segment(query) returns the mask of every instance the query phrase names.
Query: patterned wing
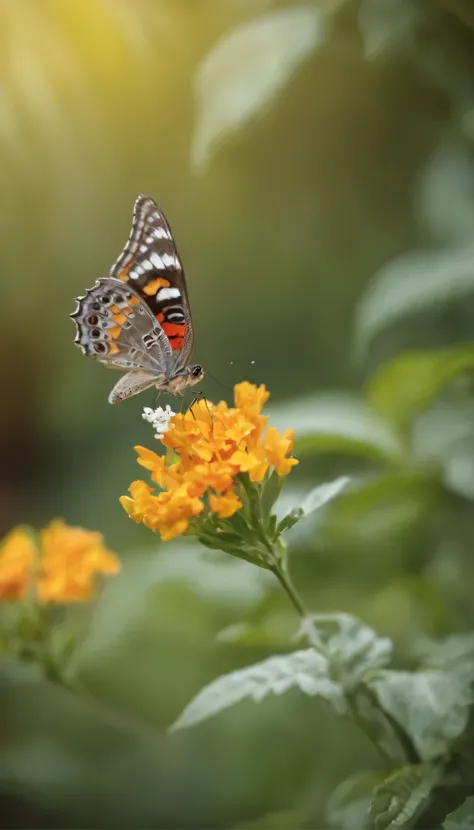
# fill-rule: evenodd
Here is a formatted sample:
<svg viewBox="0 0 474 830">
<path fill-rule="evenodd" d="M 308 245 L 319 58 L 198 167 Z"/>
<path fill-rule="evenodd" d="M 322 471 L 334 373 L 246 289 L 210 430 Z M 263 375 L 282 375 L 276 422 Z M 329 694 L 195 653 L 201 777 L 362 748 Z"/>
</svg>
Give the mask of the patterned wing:
<svg viewBox="0 0 474 830">
<path fill-rule="evenodd" d="M 92 356 L 109 366 L 120 369 L 143 370 L 150 373 L 157 379 L 166 377 L 173 362 L 173 356 L 169 341 L 163 330 L 150 311 L 148 307 L 131 287 L 113 278 L 106 278 L 98 281 L 94 287 L 87 290 L 85 296 L 77 299 L 78 305 L 75 312 L 71 315 L 75 321 L 77 332 L 75 341 L 86 355 Z"/>
<path fill-rule="evenodd" d="M 156 384 L 156 377 L 148 372 L 144 371 L 131 371 L 120 378 L 111 391 L 108 398 L 109 403 L 114 404 L 118 403 L 139 393 L 147 389 Z"/>
<path fill-rule="evenodd" d="M 162 212 L 151 198 L 141 194 L 135 202 L 132 229 L 129 239 L 122 253 L 110 272 L 110 276 L 131 285 L 146 303 L 168 338 L 175 360 L 173 371 L 177 372 L 187 364 L 191 354 L 193 342 L 193 332 L 184 272 L 170 228 Z"/>
</svg>

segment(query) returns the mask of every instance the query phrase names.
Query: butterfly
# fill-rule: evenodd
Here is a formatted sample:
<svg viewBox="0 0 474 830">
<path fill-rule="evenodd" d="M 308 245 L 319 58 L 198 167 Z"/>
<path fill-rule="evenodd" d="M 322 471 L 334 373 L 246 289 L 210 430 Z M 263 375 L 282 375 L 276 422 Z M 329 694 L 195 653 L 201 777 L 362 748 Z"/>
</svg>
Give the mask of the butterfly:
<svg viewBox="0 0 474 830">
<path fill-rule="evenodd" d="M 111 368 L 128 371 L 116 383 L 109 395 L 109 402 L 114 404 L 131 397 L 153 386 L 176 396 L 181 396 L 184 389 L 197 383 L 205 376 L 201 365 L 188 365 L 193 345 L 193 330 L 184 272 L 170 228 L 163 213 L 152 198 L 140 194 L 134 205 L 132 228 L 127 244 L 106 278 L 99 279 L 94 287 L 86 290 L 85 296 L 76 298 L 78 308 L 71 314 L 76 326 L 76 343 L 85 355 L 93 357 Z"/>
</svg>

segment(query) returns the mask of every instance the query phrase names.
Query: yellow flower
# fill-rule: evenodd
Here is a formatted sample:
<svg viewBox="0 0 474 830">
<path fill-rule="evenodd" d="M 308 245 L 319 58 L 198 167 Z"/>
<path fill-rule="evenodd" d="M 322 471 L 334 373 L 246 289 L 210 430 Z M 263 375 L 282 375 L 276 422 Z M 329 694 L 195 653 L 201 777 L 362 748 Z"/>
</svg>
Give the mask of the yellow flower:
<svg viewBox="0 0 474 830">
<path fill-rule="evenodd" d="M 252 415 L 258 415 L 269 398 L 270 394 L 266 389 L 264 385 L 260 385 L 258 388 L 254 385 L 248 382 L 242 382 L 235 387 L 235 406 L 239 409 Z"/>
<path fill-rule="evenodd" d="M 0 547 L 0 600 L 8 602 L 23 599 L 27 594 L 30 586 L 32 574 L 37 557 L 37 550 L 29 533 L 19 528 L 11 531 L 3 541 Z"/>
<path fill-rule="evenodd" d="M 175 415 L 169 422 L 169 428 L 162 437 L 162 444 L 174 453 L 175 463 L 169 464 L 167 458 L 142 447 L 136 447 L 139 463 L 151 472 L 152 481 L 162 490 L 156 494 L 144 481 L 135 481 L 130 488 L 130 496 L 124 496 L 119 500 L 131 518 L 160 533 L 164 541 L 192 530 L 197 531 L 209 515 L 214 513 L 220 518 L 229 518 L 244 506 L 238 492 L 245 474 L 254 484 L 261 483 L 272 467 L 280 477 L 286 475 L 298 460 L 288 457 L 293 447 L 293 433 L 289 429 L 283 436 L 273 427 L 267 427 L 267 418 L 260 413 L 270 394 L 264 387 L 244 382 L 235 387 L 235 407 L 230 407 L 223 400 L 216 406 L 206 401 L 198 401 L 185 413 Z"/>
<path fill-rule="evenodd" d="M 231 491 L 222 496 L 218 496 L 211 493 L 209 497 L 209 504 L 211 511 L 217 514 L 221 518 L 228 518 L 234 514 L 238 510 L 242 507 L 242 503 L 238 496 L 232 491 Z"/>
<path fill-rule="evenodd" d="M 292 451 L 294 443 L 294 431 L 288 428 L 282 436 L 274 427 L 270 426 L 267 430 L 263 442 L 263 447 L 269 462 L 280 476 L 287 475 L 293 466 L 298 463 L 297 460 L 288 456 Z"/>
<path fill-rule="evenodd" d="M 0 599 L 4 601 L 24 599 L 30 590 L 40 604 L 82 601 L 89 599 L 94 593 L 93 577 L 97 574 L 115 574 L 121 569 L 117 557 L 103 546 L 101 534 L 90 532 L 78 527 L 70 527 L 58 519 L 40 532 L 40 546 L 35 544 L 30 534 L 21 529 L 15 529 L 9 534 L 0 547 Z"/>
<path fill-rule="evenodd" d="M 121 568 L 117 557 L 103 546 L 103 535 L 97 532 L 91 532 L 78 527 L 70 527 L 60 520 L 56 520 L 40 532 L 42 552 L 37 588 L 38 599 L 40 603 L 60 603 L 82 601 L 90 599 L 94 592 L 94 576 L 98 574 L 108 575 L 117 573 Z"/>
<path fill-rule="evenodd" d="M 141 522 L 151 529 L 160 531 L 163 540 L 167 541 L 186 532 L 189 526 L 189 520 L 201 512 L 204 508 L 204 504 L 192 492 L 192 487 L 191 483 L 186 483 L 175 489 L 161 492 L 157 495 L 152 495 L 153 491 L 145 482 L 137 481 L 130 486 L 130 498 L 125 496 L 121 497 L 120 502 L 131 518 L 138 523 Z"/>
<path fill-rule="evenodd" d="M 223 493 L 231 489 L 234 483 L 235 467 L 227 461 L 214 460 L 207 463 L 199 463 L 190 468 L 187 472 L 186 477 L 189 481 L 193 483 L 196 490 L 201 495 L 206 491 L 211 489 L 219 493 Z"/>
</svg>

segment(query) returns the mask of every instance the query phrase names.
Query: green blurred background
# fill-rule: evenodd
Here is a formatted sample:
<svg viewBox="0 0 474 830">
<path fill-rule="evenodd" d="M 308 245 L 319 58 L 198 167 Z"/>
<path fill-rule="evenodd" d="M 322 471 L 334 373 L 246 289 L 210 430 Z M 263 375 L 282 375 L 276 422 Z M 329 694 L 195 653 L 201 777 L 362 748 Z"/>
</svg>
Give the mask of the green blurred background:
<svg viewBox="0 0 474 830">
<path fill-rule="evenodd" d="M 155 443 L 140 411 L 154 399 L 150 392 L 112 409 L 106 399 L 115 376 L 73 347 L 72 299 L 108 272 L 128 237 L 134 198 L 143 191 L 159 202 L 171 223 L 185 267 L 195 326 L 195 356 L 224 386 L 207 376 L 202 389 L 210 399 L 230 398 L 233 384 L 244 379 L 267 384 L 281 426 L 299 426 L 320 390 L 358 390 L 375 366 L 406 348 L 434 348 L 473 338 L 474 254 L 469 246 L 474 224 L 474 14 L 469 0 L 373 0 L 303 3 L 273 0 L 0 0 L 0 230 L 2 375 L 0 517 L 3 533 L 18 522 L 43 527 L 53 516 L 103 532 L 108 545 L 125 559 L 124 574 L 106 588 L 71 668 L 76 679 L 105 709 L 43 682 L 25 669 L 2 667 L 0 777 L 5 827 L 229 827 L 256 819 L 256 827 L 284 826 L 324 827 L 324 803 L 332 788 L 349 773 L 378 766 L 371 748 L 352 726 L 297 693 L 259 705 L 246 704 L 189 733 L 168 737 L 165 730 L 200 686 L 218 674 L 289 648 L 298 621 L 275 585 L 249 566 L 174 543 L 163 548 L 148 530 L 131 524 L 117 500 L 140 473 L 132 446 Z M 293 573 L 315 609 L 356 612 L 403 647 L 420 634 L 442 634 L 471 622 L 470 602 L 462 592 L 463 570 L 451 550 L 464 549 L 471 524 L 444 527 L 449 520 L 402 482 L 391 508 L 381 505 L 376 526 L 354 534 L 352 514 L 337 517 L 321 536 L 305 524 L 293 537 Z M 328 454 L 302 461 L 285 490 L 290 505 L 316 480 L 365 468 L 365 462 Z M 371 297 L 382 297 L 387 266 L 393 290 L 370 335 L 363 335 Z M 234 627 L 245 616 L 256 624 L 245 635 Z M 419 299 L 411 303 L 406 274 Z"/>
</svg>

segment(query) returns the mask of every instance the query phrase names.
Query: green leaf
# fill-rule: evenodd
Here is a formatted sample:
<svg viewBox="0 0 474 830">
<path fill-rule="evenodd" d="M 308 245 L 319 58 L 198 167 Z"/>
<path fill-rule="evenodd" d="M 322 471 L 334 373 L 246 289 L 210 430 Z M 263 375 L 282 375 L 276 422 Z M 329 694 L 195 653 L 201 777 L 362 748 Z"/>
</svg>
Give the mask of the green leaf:
<svg viewBox="0 0 474 830">
<path fill-rule="evenodd" d="M 286 531 L 294 527 L 300 520 L 304 515 L 302 508 L 293 508 L 291 512 L 280 521 L 277 526 L 276 533 L 277 536 L 281 535 L 285 531 Z"/>
<path fill-rule="evenodd" d="M 279 429 L 285 429 L 290 423 L 296 434 L 294 455 L 334 453 L 362 456 L 391 463 L 398 463 L 403 457 L 404 449 L 395 433 L 377 414 L 372 411 L 364 400 L 351 393 L 343 392 L 333 392 L 314 395 L 282 405 L 269 407 L 273 424 Z"/>
<path fill-rule="evenodd" d="M 350 477 L 342 476 L 329 483 L 320 485 L 311 490 L 304 500 L 301 509 L 305 516 L 319 509 L 341 493 L 346 488 L 350 481 Z"/>
<path fill-rule="evenodd" d="M 273 506 L 279 497 L 284 479 L 284 477 L 277 474 L 274 470 L 264 483 L 261 497 L 261 501 L 263 516 L 265 517 L 269 516 Z"/>
<path fill-rule="evenodd" d="M 268 528 L 268 532 L 270 540 L 275 540 L 278 534 L 277 531 L 277 517 L 273 514 L 269 517 Z"/>
<path fill-rule="evenodd" d="M 375 790 L 369 811 L 375 830 L 388 830 L 392 828 L 406 828 L 413 826 L 413 821 L 426 806 L 427 801 L 433 788 L 440 782 L 442 775 L 442 768 L 434 765 L 424 764 L 403 767 L 391 775 L 380 785 Z"/>
<path fill-rule="evenodd" d="M 374 630 L 352 615 L 341 613 L 312 614 L 309 620 L 303 620 L 300 633 L 306 635 L 312 644 L 323 649 L 330 662 L 331 668 L 331 677 L 340 682 L 344 689 L 350 690 L 364 679 L 368 673 L 387 665 L 391 657 L 393 645 L 390 639 L 378 636 Z"/>
<path fill-rule="evenodd" d="M 443 824 L 443 830 L 474 830 L 474 796 L 470 796 L 464 801 L 462 805 L 453 812 L 448 814 Z"/>
<path fill-rule="evenodd" d="M 389 326 L 403 319 L 427 308 L 443 307 L 451 300 L 471 295 L 474 288 L 474 246 L 471 245 L 441 252 L 431 252 L 423 251 L 396 259 L 380 270 L 359 303 L 356 320 L 356 349 L 360 358 L 365 356 L 372 341 L 378 334 Z"/>
<path fill-rule="evenodd" d="M 315 487 L 304 499 L 301 507 L 295 508 L 285 517 L 279 523 L 277 529 L 278 536 L 284 531 L 294 527 L 300 519 L 314 512 L 322 507 L 333 499 L 343 491 L 350 482 L 350 478 L 346 476 L 341 476 L 332 482 Z"/>
<path fill-rule="evenodd" d="M 415 652 L 421 660 L 423 669 L 430 669 L 442 670 L 467 683 L 474 682 L 474 632 L 449 636 L 440 641 L 426 640 L 418 643 Z"/>
<path fill-rule="evenodd" d="M 374 789 L 383 781 L 382 773 L 362 772 L 351 776 L 339 784 L 330 795 L 325 810 L 326 818 L 330 826 L 342 830 L 369 830 L 371 824 L 369 809 Z"/>
<path fill-rule="evenodd" d="M 203 532 L 198 535 L 200 543 L 211 550 L 220 551 L 227 553 L 253 565 L 266 569 L 270 567 L 260 549 L 255 546 L 253 547 L 248 544 L 241 546 L 240 541 L 234 534 L 222 532 L 218 534 L 212 534 Z"/>
<path fill-rule="evenodd" d="M 238 476 L 239 484 L 239 494 L 241 497 L 244 505 L 243 509 L 244 513 L 248 519 L 251 530 L 254 535 L 254 540 L 257 539 L 266 548 L 268 541 L 262 508 L 259 485 L 251 481 L 249 475 L 245 473 Z M 239 514 L 236 514 L 240 520 Z"/>
<path fill-rule="evenodd" d="M 248 523 L 247 519 L 248 513 L 244 510 L 240 510 L 230 517 L 226 519 L 220 519 L 216 514 L 214 517 L 215 523 L 212 531 L 216 533 L 220 530 L 227 530 L 232 534 L 236 535 L 240 544 L 244 542 L 249 546 L 255 546 L 255 532 L 252 526 Z"/>
<path fill-rule="evenodd" d="M 258 702 L 271 694 L 280 695 L 293 688 L 298 688 L 307 695 L 320 696 L 340 706 L 343 704 L 343 695 L 341 687 L 330 678 L 328 660 L 311 648 L 270 658 L 264 661 L 220 677 L 202 689 L 186 708 L 170 729 L 175 730 L 195 725 L 246 699 L 251 699 Z"/>
<path fill-rule="evenodd" d="M 474 348 L 470 346 L 463 346 L 448 350 L 427 352 L 410 352 L 402 354 L 379 368 L 371 378 L 367 387 L 368 398 L 375 411 L 402 429 L 406 429 L 415 417 L 430 405 L 443 389 L 458 375 L 474 368 Z"/>
<path fill-rule="evenodd" d="M 390 670 L 382 670 L 370 683 L 383 709 L 391 715 L 403 728 L 412 741 L 422 760 L 428 761 L 443 755 L 458 736 L 462 734 L 468 722 L 469 708 L 474 699 L 468 682 L 442 671 L 431 671 L 409 672 Z"/>
<path fill-rule="evenodd" d="M 197 108 L 197 121 L 192 145 L 191 160 L 194 169 L 202 171 L 207 165 L 215 147 L 224 137 L 241 128 L 260 112 L 283 88 L 300 65 L 325 39 L 324 15 L 314 4 L 304 3 L 290 8 L 283 8 L 246 22 L 221 38 L 204 59 L 198 68 L 195 80 L 195 96 Z"/>
</svg>

